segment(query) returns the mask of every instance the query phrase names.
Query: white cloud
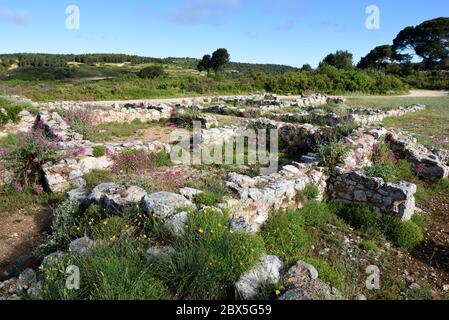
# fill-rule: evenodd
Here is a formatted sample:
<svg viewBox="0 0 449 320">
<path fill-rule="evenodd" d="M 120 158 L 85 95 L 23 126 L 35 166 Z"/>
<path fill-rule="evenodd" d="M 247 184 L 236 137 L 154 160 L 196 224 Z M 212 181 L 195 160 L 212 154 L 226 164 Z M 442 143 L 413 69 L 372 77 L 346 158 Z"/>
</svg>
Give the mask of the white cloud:
<svg viewBox="0 0 449 320">
<path fill-rule="evenodd" d="M 26 24 L 29 20 L 29 16 L 28 12 L 24 11 L 14 11 L 7 9 L 1 9 L 0 7 L 0 21 L 12 23 L 17 24 Z"/>
</svg>

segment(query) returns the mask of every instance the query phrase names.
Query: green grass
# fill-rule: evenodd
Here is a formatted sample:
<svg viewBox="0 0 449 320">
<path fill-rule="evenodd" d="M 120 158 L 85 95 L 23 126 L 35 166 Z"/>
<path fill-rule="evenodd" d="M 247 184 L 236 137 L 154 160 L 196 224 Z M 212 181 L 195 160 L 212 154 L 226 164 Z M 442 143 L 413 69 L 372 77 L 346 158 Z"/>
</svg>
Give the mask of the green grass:
<svg viewBox="0 0 449 320">
<path fill-rule="evenodd" d="M 70 257 L 64 260 L 45 267 L 45 282 L 39 298 L 46 300 L 159 300 L 168 298 L 167 289 L 163 283 L 154 277 L 152 268 L 144 260 L 145 251 L 142 247 L 132 241 L 121 241 L 117 243 L 97 245 L 86 257 Z M 69 265 L 77 266 L 80 271 L 80 290 L 68 290 L 65 285 L 67 276 L 66 269 Z"/>
<path fill-rule="evenodd" d="M 275 213 L 263 228 L 261 234 L 265 242 L 268 253 L 275 255 L 288 264 L 292 264 L 301 258 L 305 251 L 309 240 L 304 228 L 305 221 L 304 216 L 295 211 L 291 211 L 289 212 L 279 212 Z"/>
<path fill-rule="evenodd" d="M 106 170 L 94 170 L 89 173 L 84 175 L 83 177 L 85 180 L 87 184 L 87 188 L 92 189 L 99 185 L 100 184 L 104 183 L 115 182 L 115 178 L 110 171 Z"/>
<path fill-rule="evenodd" d="M 37 194 L 32 190 L 28 188 L 24 189 L 22 192 L 18 192 L 8 185 L 3 185 L 5 186 L 0 186 L 0 216 L 8 212 L 9 213 L 32 206 L 38 205 L 43 206 L 53 205 L 58 203 L 64 198 L 65 194 L 55 194 L 45 193 Z"/>
<path fill-rule="evenodd" d="M 96 135 L 93 140 L 96 142 L 101 142 L 106 141 L 112 137 L 118 138 L 135 136 L 137 131 L 156 127 L 159 125 L 151 122 L 143 123 L 139 119 L 135 119 L 130 123 L 120 123 L 116 122 L 106 123 L 101 124 L 95 127 Z"/>
<path fill-rule="evenodd" d="M 234 285 L 243 273 L 255 265 L 265 250 L 263 241 L 260 236 L 246 233 L 231 233 L 227 227 L 227 218 L 212 209 L 190 214 L 186 237 L 173 244 L 176 251 L 174 255 L 160 258 L 152 263 L 152 267 L 158 278 L 163 280 L 178 299 L 227 299 L 235 297 Z"/>
<path fill-rule="evenodd" d="M 9 148 L 10 147 L 14 147 L 17 143 L 17 134 L 13 133 L 12 133 L 2 138 L 0 138 L 0 148 L 4 148 L 5 147 Z"/>
<path fill-rule="evenodd" d="M 347 99 L 347 104 L 354 107 L 372 107 L 384 109 L 396 108 L 400 106 L 406 106 L 418 103 L 426 105 L 427 110 L 415 113 L 411 113 L 401 117 L 388 118 L 383 121 L 384 125 L 388 128 L 405 130 L 416 135 L 421 144 L 449 149 L 449 97 L 372 97 L 368 96 L 360 97 L 351 97 Z M 446 140 L 441 143 L 437 137 L 442 137 Z"/>
</svg>

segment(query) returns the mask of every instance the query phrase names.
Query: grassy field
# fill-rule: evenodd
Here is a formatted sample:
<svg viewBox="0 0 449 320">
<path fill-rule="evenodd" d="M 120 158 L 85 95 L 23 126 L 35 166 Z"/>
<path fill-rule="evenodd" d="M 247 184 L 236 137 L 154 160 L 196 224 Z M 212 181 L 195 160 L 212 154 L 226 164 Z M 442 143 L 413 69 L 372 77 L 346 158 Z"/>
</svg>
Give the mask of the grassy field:
<svg viewBox="0 0 449 320">
<path fill-rule="evenodd" d="M 384 120 L 384 125 L 388 128 L 405 130 L 416 135 L 419 141 L 423 144 L 443 148 L 449 148 L 449 97 L 380 97 L 359 96 L 347 98 L 347 104 L 354 107 L 396 108 L 400 106 L 405 106 L 417 103 L 427 105 L 426 111 L 408 114 L 402 117 L 390 118 Z"/>
</svg>

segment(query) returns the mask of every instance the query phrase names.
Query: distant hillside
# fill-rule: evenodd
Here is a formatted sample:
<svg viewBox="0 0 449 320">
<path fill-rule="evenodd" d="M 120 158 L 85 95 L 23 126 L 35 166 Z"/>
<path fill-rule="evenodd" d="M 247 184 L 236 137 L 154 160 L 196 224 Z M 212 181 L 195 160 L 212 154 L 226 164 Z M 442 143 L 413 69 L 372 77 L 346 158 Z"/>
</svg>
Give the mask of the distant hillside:
<svg viewBox="0 0 449 320">
<path fill-rule="evenodd" d="M 164 59 L 121 54 L 81 54 L 77 55 L 71 54 L 45 54 L 23 53 L 17 53 L 13 54 L 0 54 L 0 64 L 4 71 L 10 71 L 14 69 L 21 69 L 13 73 L 21 73 L 19 79 L 34 74 L 40 74 L 50 72 L 50 68 L 64 68 L 68 66 L 73 66 L 77 64 L 95 65 L 98 64 L 121 64 L 126 63 L 134 65 L 145 64 L 153 64 L 172 65 L 181 69 L 185 69 L 196 70 L 199 60 L 195 58 L 181 58 L 169 57 Z M 228 71 L 246 72 L 257 71 L 272 73 L 297 70 L 297 68 L 283 65 L 269 64 L 258 64 L 231 62 L 227 67 Z M 73 72 L 60 70 L 57 72 L 60 76 L 66 74 L 69 79 Z M 97 77 L 104 74 L 98 71 L 94 72 L 90 69 L 89 75 L 93 72 Z M 39 70 L 32 70 L 32 68 L 42 68 Z M 110 74 L 105 75 L 110 76 Z"/>
</svg>

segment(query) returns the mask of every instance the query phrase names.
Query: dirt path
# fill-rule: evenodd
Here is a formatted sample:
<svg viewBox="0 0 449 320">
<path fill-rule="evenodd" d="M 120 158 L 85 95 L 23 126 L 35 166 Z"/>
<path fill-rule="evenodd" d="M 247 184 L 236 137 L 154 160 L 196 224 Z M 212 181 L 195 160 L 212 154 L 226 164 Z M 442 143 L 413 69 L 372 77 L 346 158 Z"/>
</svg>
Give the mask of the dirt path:
<svg viewBox="0 0 449 320">
<path fill-rule="evenodd" d="M 0 218 L 0 280 L 6 278 L 10 275 L 29 267 L 34 267 L 36 262 L 32 252 L 42 240 L 43 235 L 48 229 L 51 222 L 52 214 L 50 209 L 38 206 L 25 208 L 14 213 L 9 213 L 3 214 Z"/>
<path fill-rule="evenodd" d="M 169 104 L 173 104 L 183 102 L 181 101 L 191 102 L 195 100 L 201 101 L 206 99 L 210 100 L 217 96 L 195 96 L 191 97 L 168 98 L 150 99 L 143 99 L 121 100 L 95 101 L 94 103 L 99 106 L 109 106 L 115 103 L 122 104 L 132 103 L 135 104 L 150 102 L 156 104 L 162 103 Z M 419 90 L 410 90 L 409 94 L 405 95 L 389 96 L 378 96 L 381 97 L 442 97 L 449 96 L 449 91 Z M 281 101 L 298 99 L 302 96 L 297 95 L 285 96 L 279 95 L 278 97 Z"/>
<path fill-rule="evenodd" d="M 412 252 L 412 256 L 429 267 L 427 276 L 437 284 L 447 290 L 449 290 L 449 196 L 441 196 L 432 197 L 420 206 L 430 215 L 427 224 L 427 232 L 425 240 L 421 247 Z"/>
</svg>

